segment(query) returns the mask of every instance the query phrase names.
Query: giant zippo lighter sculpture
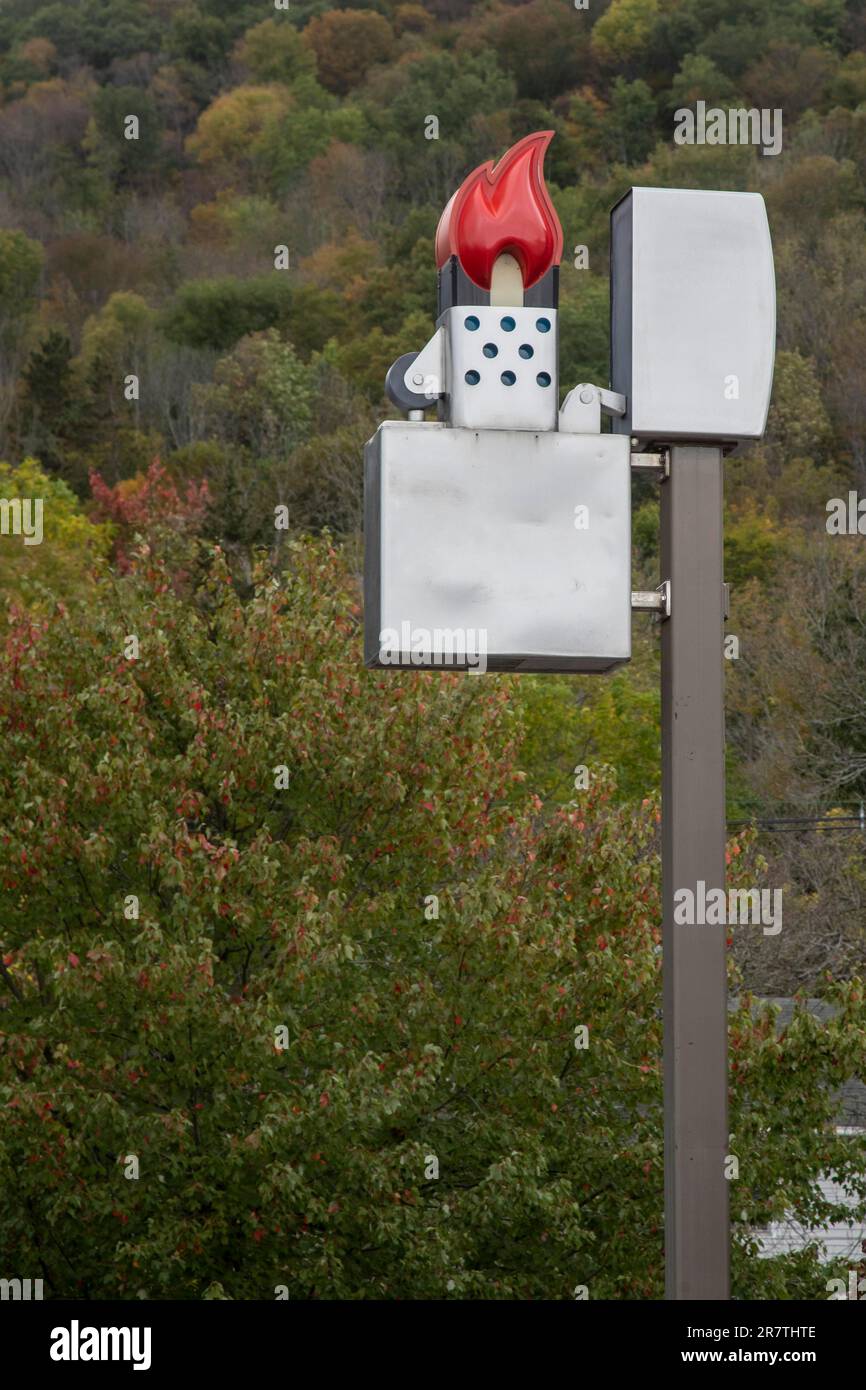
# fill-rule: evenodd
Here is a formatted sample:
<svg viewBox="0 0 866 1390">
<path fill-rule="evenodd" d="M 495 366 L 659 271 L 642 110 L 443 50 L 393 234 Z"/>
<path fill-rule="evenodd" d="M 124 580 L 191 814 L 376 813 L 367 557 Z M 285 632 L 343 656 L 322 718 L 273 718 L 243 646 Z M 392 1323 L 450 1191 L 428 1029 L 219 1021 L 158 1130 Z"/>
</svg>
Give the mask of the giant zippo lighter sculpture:
<svg viewBox="0 0 866 1390">
<path fill-rule="evenodd" d="M 665 334 L 708 307 L 704 275 L 717 287 L 708 308 L 726 324 L 734 325 L 743 300 L 736 281 L 711 266 L 712 246 L 703 260 L 692 251 L 689 282 L 680 291 L 672 281 L 683 270 L 681 244 L 693 231 L 671 199 L 725 199 L 756 245 L 769 244 L 762 199 L 749 195 L 633 190 L 614 217 L 615 290 L 613 318 L 614 391 L 584 382 L 572 388 L 559 408 L 557 304 L 563 233 L 543 180 L 543 160 L 552 132 L 526 136 L 498 162 L 477 168 L 460 187 L 442 214 L 436 238 L 440 311 L 435 333 L 423 349 L 400 358 L 390 369 L 385 389 L 407 418 L 383 423 L 367 447 L 365 461 L 365 662 L 369 666 L 598 673 L 631 658 L 630 458 L 632 447 L 687 436 L 711 401 L 714 412 L 695 437 L 734 440 L 761 433 L 768 401 L 773 349 L 760 342 L 750 356 L 736 352 L 730 332 L 681 335 L 671 358 Z M 721 367 L 744 384 L 735 410 L 713 397 Z M 692 204 L 692 211 L 711 221 L 720 205 Z M 746 289 L 760 291 L 763 271 L 759 264 Z M 696 405 L 688 391 L 698 376 L 704 391 Z M 661 284 L 656 285 L 653 256 L 665 265 Z M 602 413 L 615 421 L 611 433 L 602 433 Z"/>
<path fill-rule="evenodd" d="M 715 1301 L 729 1297 L 728 1091 L 726 925 L 692 928 L 676 919 L 676 890 L 725 884 L 723 452 L 763 433 L 768 412 L 775 350 L 775 285 L 771 244 L 763 198 L 751 193 L 634 188 L 613 208 L 611 230 L 611 391 L 587 383 L 574 387 L 558 410 L 557 295 L 562 233 L 543 182 L 542 161 L 551 135 L 527 136 L 498 163 L 475 170 L 444 210 L 437 237 L 440 312 L 435 334 L 421 352 L 401 358 L 389 371 L 387 393 L 408 419 L 383 423 L 367 447 L 365 475 L 365 659 L 368 666 L 442 666 L 531 671 L 604 671 L 630 658 L 630 608 L 652 608 L 661 615 L 662 889 L 664 980 L 665 1247 L 667 1297 Z M 660 482 L 660 590 L 635 597 L 630 592 L 630 468 L 652 469 Z M 611 417 L 611 433 L 601 433 L 602 411 Z M 424 420 L 434 403 L 439 419 Z"/>
<path fill-rule="evenodd" d="M 436 332 L 420 353 L 401 358 L 388 373 L 387 392 L 409 419 L 385 422 L 367 447 L 365 482 L 366 544 L 365 655 L 368 666 L 458 666 L 495 670 L 598 671 L 628 660 L 630 653 L 629 440 L 600 433 L 601 408 L 608 394 L 590 386 L 572 393 L 559 411 L 557 283 L 564 237 L 543 180 L 543 158 L 551 133 L 526 136 L 494 167 L 486 163 L 465 181 L 446 208 L 436 236 L 440 312 Z M 430 405 L 438 405 L 438 421 L 423 420 Z"/>
</svg>

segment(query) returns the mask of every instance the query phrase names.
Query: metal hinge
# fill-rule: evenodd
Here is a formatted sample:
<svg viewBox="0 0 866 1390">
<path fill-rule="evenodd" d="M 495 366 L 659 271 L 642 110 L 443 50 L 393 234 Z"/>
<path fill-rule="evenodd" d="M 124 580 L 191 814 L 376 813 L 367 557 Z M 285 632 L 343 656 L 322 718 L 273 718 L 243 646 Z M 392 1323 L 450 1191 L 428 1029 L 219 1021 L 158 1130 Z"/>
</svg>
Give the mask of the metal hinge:
<svg viewBox="0 0 866 1390">
<path fill-rule="evenodd" d="M 566 397 L 559 412 L 559 431 L 566 433 L 580 433 L 599 434 L 601 430 L 602 413 L 620 418 L 626 413 L 627 401 L 623 395 L 586 383 L 581 383 L 572 389 Z"/>
<path fill-rule="evenodd" d="M 671 588 L 670 581 L 665 581 L 654 591 L 632 591 L 631 607 L 633 611 L 638 611 L 655 613 L 663 620 L 671 617 Z"/>
</svg>

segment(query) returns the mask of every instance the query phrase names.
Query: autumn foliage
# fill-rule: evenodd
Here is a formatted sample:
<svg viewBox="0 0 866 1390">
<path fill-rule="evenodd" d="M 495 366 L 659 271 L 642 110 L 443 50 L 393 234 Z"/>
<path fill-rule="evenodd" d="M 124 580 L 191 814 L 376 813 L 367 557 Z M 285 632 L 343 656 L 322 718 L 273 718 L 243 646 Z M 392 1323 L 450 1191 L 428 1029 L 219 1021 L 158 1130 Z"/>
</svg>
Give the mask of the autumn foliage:
<svg viewBox="0 0 866 1390">
<path fill-rule="evenodd" d="M 219 550 L 186 561 L 196 592 L 181 598 L 155 545 L 131 555 L 128 572 L 40 620 L 11 614 L 0 675 L 2 767 L 0 1038 L 0 1247 L 46 1281 L 46 1297 L 273 1299 L 281 1287 L 293 1298 L 571 1298 L 581 1284 L 596 1298 L 660 1298 L 663 1281 L 660 970 L 656 807 L 617 805 L 605 776 L 567 805 L 544 804 L 522 766 L 523 698 L 518 680 L 435 674 L 367 674 L 361 665 L 357 590 L 340 555 L 326 541 L 294 545 L 284 578 L 261 570 L 254 598 L 243 605 Z M 819 1296 L 827 1276 L 811 1255 L 767 1262 L 750 1255 L 751 1229 L 788 1210 L 823 1220 L 817 1172 L 856 1170 L 859 1151 L 831 1134 L 832 1088 L 864 1062 L 856 984 L 836 991 L 837 1019 L 822 1025 L 801 1011 L 780 1040 L 768 1012 L 744 1004 L 732 1020 L 732 1127 L 743 1174 L 735 1193 L 739 1297 Z M 139 660 L 124 657 L 126 633 L 139 636 Z"/>
<path fill-rule="evenodd" d="M 144 473 L 109 487 L 98 472 L 91 472 L 92 514 L 95 521 L 112 523 L 115 537 L 114 559 L 118 572 L 125 573 L 130 567 L 129 548 L 137 536 L 153 537 L 168 530 L 184 534 L 195 533 L 201 526 L 207 514 L 210 496 L 206 479 L 188 481 L 185 487 L 180 488 L 157 458 Z"/>
</svg>

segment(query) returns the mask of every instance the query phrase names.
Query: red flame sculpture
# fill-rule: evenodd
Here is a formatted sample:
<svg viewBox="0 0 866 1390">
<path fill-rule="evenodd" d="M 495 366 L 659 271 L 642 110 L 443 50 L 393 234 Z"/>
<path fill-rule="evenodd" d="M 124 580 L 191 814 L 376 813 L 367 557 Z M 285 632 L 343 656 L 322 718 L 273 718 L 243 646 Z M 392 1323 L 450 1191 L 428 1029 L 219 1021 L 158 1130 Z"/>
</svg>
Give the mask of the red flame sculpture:
<svg viewBox="0 0 866 1390">
<path fill-rule="evenodd" d="M 508 252 L 520 264 L 525 290 L 537 283 L 562 256 L 563 230 L 546 188 L 543 170 L 544 154 L 555 132 L 545 131 L 528 135 L 515 144 L 494 167 L 491 160 L 478 167 L 463 183 L 444 209 L 436 234 L 436 262 L 440 268 L 454 254 L 471 280 L 486 291 L 490 288 L 493 265 L 498 256 Z"/>
</svg>

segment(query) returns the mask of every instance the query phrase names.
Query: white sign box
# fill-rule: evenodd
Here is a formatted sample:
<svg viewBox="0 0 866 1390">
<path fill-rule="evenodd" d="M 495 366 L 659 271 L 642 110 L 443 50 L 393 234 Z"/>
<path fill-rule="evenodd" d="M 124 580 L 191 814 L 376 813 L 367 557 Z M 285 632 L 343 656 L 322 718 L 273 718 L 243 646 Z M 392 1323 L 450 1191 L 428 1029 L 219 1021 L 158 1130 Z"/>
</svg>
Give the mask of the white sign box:
<svg viewBox="0 0 866 1390">
<path fill-rule="evenodd" d="M 661 443 L 674 440 L 729 442 L 759 438 L 764 433 L 771 394 L 775 348 L 775 283 L 772 248 L 764 200 L 758 193 L 634 188 L 613 208 L 611 228 L 611 323 L 612 389 L 627 398 L 627 415 L 614 423 L 614 431 Z"/>
<path fill-rule="evenodd" d="M 631 652 L 631 571 L 630 448 L 627 438 L 548 431 L 461 429 L 438 423 L 387 421 L 367 445 L 365 459 L 365 657 L 367 666 L 576 672 L 602 671 L 629 660 Z"/>
</svg>

